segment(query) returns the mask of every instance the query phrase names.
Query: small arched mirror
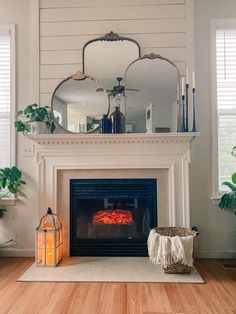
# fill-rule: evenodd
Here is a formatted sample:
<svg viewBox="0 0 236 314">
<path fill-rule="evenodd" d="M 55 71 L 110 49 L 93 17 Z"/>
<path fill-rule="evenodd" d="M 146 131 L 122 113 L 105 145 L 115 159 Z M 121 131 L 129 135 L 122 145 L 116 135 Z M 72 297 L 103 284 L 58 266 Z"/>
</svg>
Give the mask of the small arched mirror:
<svg viewBox="0 0 236 314">
<path fill-rule="evenodd" d="M 110 108 L 108 96 L 106 91 L 102 84 L 95 78 L 79 72 L 74 75 L 70 76 L 62 81 L 56 88 L 52 96 L 51 102 L 54 118 L 63 129 L 69 132 L 76 133 L 91 133 L 98 130 L 100 121 L 104 114 L 108 116 Z M 99 93 L 96 91 L 99 90 Z"/>
<path fill-rule="evenodd" d="M 128 67 L 126 71 L 125 81 L 126 97 L 126 117 L 127 131 L 137 133 L 177 132 L 179 110 L 178 106 L 179 100 L 179 80 L 180 78 L 178 69 L 175 64 L 162 56 L 151 53 L 133 61 Z"/>
</svg>

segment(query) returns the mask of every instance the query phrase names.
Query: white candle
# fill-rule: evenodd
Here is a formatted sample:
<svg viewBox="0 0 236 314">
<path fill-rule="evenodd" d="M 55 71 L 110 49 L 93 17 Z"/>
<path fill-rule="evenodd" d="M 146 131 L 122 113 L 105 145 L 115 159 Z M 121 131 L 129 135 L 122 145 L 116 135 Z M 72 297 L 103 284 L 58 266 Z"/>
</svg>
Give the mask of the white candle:
<svg viewBox="0 0 236 314">
<path fill-rule="evenodd" d="M 188 67 L 186 67 L 186 84 L 190 83 L 189 82 L 188 71 Z"/>
<path fill-rule="evenodd" d="M 195 89 L 195 71 L 192 71 L 192 88 Z"/>
<path fill-rule="evenodd" d="M 182 77 L 182 85 L 181 92 L 182 96 L 185 95 L 185 79 L 186 78 Z"/>
</svg>

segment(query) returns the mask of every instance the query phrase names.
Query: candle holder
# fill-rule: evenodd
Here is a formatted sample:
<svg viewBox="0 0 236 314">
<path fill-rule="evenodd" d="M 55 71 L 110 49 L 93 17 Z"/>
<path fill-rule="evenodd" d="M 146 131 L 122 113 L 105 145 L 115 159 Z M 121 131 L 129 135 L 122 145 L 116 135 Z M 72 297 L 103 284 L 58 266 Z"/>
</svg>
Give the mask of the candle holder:
<svg viewBox="0 0 236 314">
<path fill-rule="evenodd" d="M 189 115 L 188 111 L 189 113 L 188 102 L 189 102 L 188 99 L 189 99 L 188 96 L 189 85 L 190 84 L 186 83 L 186 105 L 185 120 L 185 132 L 189 132 L 188 121 L 188 113 Z"/>
<path fill-rule="evenodd" d="M 193 123 L 192 132 L 197 132 L 196 125 L 196 120 L 195 105 L 195 88 L 192 88 L 192 93 L 193 109 Z"/>
<path fill-rule="evenodd" d="M 182 95 L 182 123 L 181 132 L 185 132 L 185 97 L 186 96 Z"/>
</svg>

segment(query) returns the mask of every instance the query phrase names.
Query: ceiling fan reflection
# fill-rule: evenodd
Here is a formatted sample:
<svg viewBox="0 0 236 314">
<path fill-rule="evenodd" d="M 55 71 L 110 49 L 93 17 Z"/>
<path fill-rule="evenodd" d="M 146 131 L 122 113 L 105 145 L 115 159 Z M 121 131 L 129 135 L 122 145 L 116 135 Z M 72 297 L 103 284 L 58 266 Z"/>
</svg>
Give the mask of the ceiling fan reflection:
<svg viewBox="0 0 236 314">
<path fill-rule="evenodd" d="M 114 96 L 112 97 L 120 96 L 124 96 L 125 94 L 125 86 L 120 84 L 123 79 L 122 77 L 117 77 L 116 80 L 118 81 L 118 85 L 113 86 L 113 88 L 111 89 L 106 90 L 108 94 L 108 96 Z M 139 89 L 131 88 L 126 88 L 127 91 L 132 91 L 136 92 L 140 91 Z M 101 88 L 97 88 L 96 91 L 99 92 L 103 91 L 103 89 Z"/>
</svg>

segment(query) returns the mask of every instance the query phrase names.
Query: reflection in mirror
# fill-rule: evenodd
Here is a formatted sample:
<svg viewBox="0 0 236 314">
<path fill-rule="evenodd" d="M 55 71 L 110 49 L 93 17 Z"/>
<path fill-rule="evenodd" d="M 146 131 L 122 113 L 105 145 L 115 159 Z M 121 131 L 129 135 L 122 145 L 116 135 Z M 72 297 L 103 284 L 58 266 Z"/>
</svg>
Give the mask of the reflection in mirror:
<svg viewBox="0 0 236 314">
<path fill-rule="evenodd" d="M 165 58 L 151 53 L 140 58 L 131 63 L 127 68 L 125 81 L 126 93 L 126 126 L 127 132 L 144 133 L 169 132 L 177 132 L 179 89 L 179 72 L 176 66 L 171 62 Z M 135 89 L 138 91 L 128 90 L 130 89 Z"/>
<path fill-rule="evenodd" d="M 54 91 L 51 102 L 54 116 L 60 126 L 67 131 L 75 133 L 91 133 L 98 129 L 100 121 L 104 114 L 109 114 L 109 102 L 107 94 L 103 86 L 94 78 L 79 72 L 73 76 L 71 76 L 61 82 Z M 98 87 L 100 90 L 99 94 L 97 91 Z"/>
<path fill-rule="evenodd" d="M 120 85 L 124 85 L 124 81 L 125 71 L 128 65 L 134 60 L 140 57 L 140 45 L 133 39 L 121 36 L 113 32 L 110 32 L 101 37 L 97 38 L 86 43 L 83 49 L 83 72 L 96 77 L 100 81 L 107 91 L 110 98 L 111 106 L 112 109 L 120 102 L 121 111 L 124 111 L 124 99 L 120 98 L 117 100 L 116 96 L 120 97 L 123 94 L 113 88 L 119 85 L 117 78 L 123 79 Z"/>
</svg>

